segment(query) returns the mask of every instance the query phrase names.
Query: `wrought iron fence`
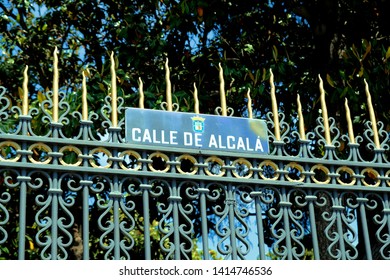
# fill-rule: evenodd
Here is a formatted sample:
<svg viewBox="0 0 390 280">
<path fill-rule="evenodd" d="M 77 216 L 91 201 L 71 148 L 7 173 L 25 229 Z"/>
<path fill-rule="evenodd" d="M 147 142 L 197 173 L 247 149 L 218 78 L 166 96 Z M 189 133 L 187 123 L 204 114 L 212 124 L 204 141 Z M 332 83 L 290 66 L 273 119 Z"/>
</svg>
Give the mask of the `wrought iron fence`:
<svg viewBox="0 0 390 280">
<path fill-rule="evenodd" d="M 262 156 L 243 152 L 240 156 L 226 152 L 215 153 L 208 151 L 196 153 L 192 150 L 155 146 L 146 147 L 126 144 L 124 137 L 123 99 L 116 96 L 115 75 L 113 70 L 112 91 L 99 115 L 88 111 L 84 90 L 82 113 L 70 112 L 67 94 L 59 93 L 55 75 L 52 92 L 45 93 L 45 100 L 36 108 L 29 107 L 26 85 L 21 109 L 10 102 L 5 88 L 0 87 L 0 114 L 2 123 L 0 129 L 0 258 L 39 259 L 320 259 L 390 259 L 390 200 L 389 136 L 382 123 L 375 120 L 367 84 L 366 91 L 371 117 L 362 136 L 354 136 L 347 103 L 348 134 L 342 134 L 333 117 L 328 117 L 323 90 L 320 82 L 322 112 L 313 131 L 305 132 L 298 95 L 298 128 L 286 122 L 284 113 L 278 111 L 271 71 L 272 110 L 267 116 L 270 153 Z M 223 77 L 221 72 L 221 107 L 217 112 L 225 117 L 230 111 L 224 100 Z M 170 98 L 169 70 L 167 73 L 167 95 L 166 110 L 177 108 Z M 93 122 L 100 119 L 108 134 L 98 137 Z M 73 137 L 66 136 L 65 129 L 72 130 Z"/>
</svg>

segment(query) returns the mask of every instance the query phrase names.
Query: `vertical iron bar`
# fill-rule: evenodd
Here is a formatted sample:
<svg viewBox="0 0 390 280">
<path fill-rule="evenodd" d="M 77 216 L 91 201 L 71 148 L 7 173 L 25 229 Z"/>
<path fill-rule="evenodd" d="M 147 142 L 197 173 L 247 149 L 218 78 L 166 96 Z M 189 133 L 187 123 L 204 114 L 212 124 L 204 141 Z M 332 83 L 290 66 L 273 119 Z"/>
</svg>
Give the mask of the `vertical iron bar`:
<svg viewBox="0 0 390 280">
<path fill-rule="evenodd" d="M 333 196 L 335 204 L 335 205 L 332 206 L 333 211 L 335 211 L 336 215 L 336 222 L 337 230 L 339 237 L 339 243 L 341 254 L 341 259 L 344 260 L 346 259 L 346 255 L 344 238 L 343 229 L 342 219 L 341 214 L 342 216 L 342 211 L 344 211 L 345 207 L 338 202 L 340 202 L 339 195 L 336 189 L 333 192 Z M 332 161 L 334 160 L 333 155 L 335 148 L 335 146 L 328 142 L 329 145 L 325 145 L 325 149 L 328 154 L 328 158 L 331 162 Z M 336 179 L 334 175 L 335 173 L 335 169 L 334 165 L 331 165 L 329 169 L 330 174 L 326 174 L 331 177 L 331 181 L 329 181 L 333 184 L 337 184 Z"/>
<path fill-rule="evenodd" d="M 383 209 L 384 220 L 387 220 L 387 228 L 388 232 L 386 234 L 388 242 L 386 243 L 389 244 L 390 242 L 390 208 L 390 204 L 389 200 L 388 193 L 384 193 L 384 199 L 383 197 L 384 203 L 384 211 Z M 386 218 L 388 219 L 385 219 Z"/>
<path fill-rule="evenodd" d="M 89 260 L 89 184 L 87 185 L 85 184 L 82 189 L 83 189 L 83 194 L 82 192 L 83 197 L 82 214 L 82 228 L 83 248 L 83 259 L 85 260 Z M 84 176 L 84 180 L 86 180 L 85 177 L 87 177 L 86 173 Z"/>
<path fill-rule="evenodd" d="M 121 194 L 118 190 L 118 176 L 114 174 L 113 183 L 113 191 L 114 195 L 112 196 L 113 202 L 113 212 L 114 218 L 113 216 L 114 222 L 114 259 L 119 260 L 120 258 L 120 240 L 119 211 L 119 199 L 121 198 Z"/>
<path fill-rule="evenodd" d="M 308 203 L 310 226 L 312 238 L 313 251 L 315 260 L 320 260 L 320 251 L 318 242 L 319 242 L 318 238 L 315 214 L 314 201 L 316 201 L 317 197 L 313 195 L 312 191 L 313 190 L 309 189 L 305 198 Z M 301 139 L 299 140 L 302 146 L 302 150 L 303 156 L 304 158 L 308 158 L 308 150 L 310 142 L 310 140 L 307 140 Z M 310 173 L 304 175 L 306 176 L 305 180 L 306 182 L 310 183 Z M 305 163 L 305 172 L 309 172 L 310 168 L 309 169 L 309 164 Z"/>
<path fill-rule="evenodd" d="M 230 237 L 232 252 L 232 260 L 236 260 L 238 259 L 237 246 L 235 221 L 234 216 L 235 218 L 234 209 L 236 201 L 234 195 L 234 191 L 232 190 L 232 186 L 229 182 L 227 192 L 226 202 L 228 206 L 228 213 L 229 219 L 228 217 L 230 232 Z"/>
<path fill-rule="evenodd" d="M 290 231 L 289 214 L 289 210 L 291 206 L 291 204 L 287 199 L 286 191 L 285 187 L 281 187 L 281 200 L 278 205 L 282 208 L 283 212 L 282 211 L 283 219 L 283 225 L 286 236 L 287 258 L 292 261 L 292 247 Z M 274 141 L 275 146 L 277 150 L 277 154 L 278 156 L 282 156 L 283 154 L 283 150 L 284 142 L 279 139 L 276 141 Z M 283 163 L 279 161 L 278 168 L 279 171 L 283 171 Z M 285 178 L 283 173 L 281 173 L 280 180 L 285 182 Z"/>
<path fill-rule="evenodd" d="M 52 240 L 51 249 L 51 259 L 53 260 L 57 260 L 58 250 L 57 246 L 58 244 L 57 239 L 58 241 L 58 190 L 59 192 L 58 185 L 58 173 L 54 171 L 53 176 L 53 180 L 52 182 L 53 186 L 50 186 L 49 194 L 47 195 L 52 196 L 51 215 L 52 222 L 51 229 Z"/>
<path fill-rule="evenodd" d="M 113 175 L 113 188 L 111 191 L 111 198 L 113 201 L 113 212 L 114 234 L 114 259 L 119 260 L 120 258 L 120 222 L 119 218 L 120 212 L 120 200 L 122 197 L 119 181 L 118 175 Z M 122 128 L 114 127 L 109 127 L 109 131 L 111 135 L 111 139 L 113 143 L 119 143 L 119 139 L 118 135 Z M 115 159 L 118 154 L 118 150 L 114 147 L 112 154 Z M 113 169 L 118 169 L 118 161 L 114 159 L 113 165 Z M 113 112 L 113 114 L 117 114 L 117 112 Z"/>
<path fill-rule="evenodd" d="M 252 193 L 252 195 L 255 195 L 255 207 L 256 219 L 258 238 L 258 244 L 259 248 L 260 260 L 265 260 L 266 258 L 265 250 L 264 235 L 263 221 L 261 203 L 260 197 L 261 193 L 258 186 L 256 186 L 256 188 L 255 193 Z"/>
<path fill-rule="evenodd" d="M 314 202 L 317 198 L 316 196 L 312 195 L 312 190 L 310 189 L 308 190 L 308 194 L 306 197 L 307 202 L 308 200 L 309 215 L 311 230 L 313 248 L 314 258 L 316 260 L 320 260 L 318 237 L 316 223 L 315 215 Z"/>
<path fill-rule="evenodd" d="M 288 260 L 292 260 L 293 259 L 292 254 L 292 247 L 290 231 L 289 214 L 288 212 L 291 206 L 291 202 L 287 201 L 287 197 L 285 188 L 284 186 L 281 190 L 281 195 L 282 199 L 279 203 L 283 210 L 283 220 L 284 228 L 286 235 L 286 240 L 287 254 Z"/>
<path fill-rule="evenodd" d="M 52 197 L 51 214 L 52 223 L 51 228 L 52 239 L 51 250 L 51 260 L 58 260 L 58 223 L 58 197 L 62 192 L 59 185 L 58 178 L 58 171 L 53 172 L 52 184 L 49 188 L 48 195 Z M 51 124 L 52 133 L 52 137 L 56 139 L 59 137 L 59 131 L 63 125 L 61 123 L 53 122 Z M 58 144 L 54 144 L 53 147 L 53 162 L 52 160 L 54 166 L 58 165 Z"/>
<path fill-rule="evenodd" d="M 209 243 L 207 217 L 207 203 L 206 196 L 209 192 L 209 188 L 205 188 L 205 185 L 203 181 L 201 181 L 199 187 L 200 200 L 201 214 L 202 238 L 203 256 L 204 260 L 209 260 L 210 258 L 209 247 Z M 203 168 L 202 167 L 199 171 L 199 175 L 204 175 L 205 173 Z M 203 156 L 199 156 L 199 162 L 203 162 Z"/>
<path fill-rule="evenodd" d="M 25 247 L 26 225 L 26 215 L 27 193 L 27 182 L 31 180 L 27 176 L 27 170 L 23 168 L 21 171 L 21 178 L 17 179 L 22 182 L 20 183 L 19 206 L 19 227 L 18 250 L 18 260 L 25 260 Z M 27 137 L 28 133 L 28 124 L 31 120 L 31 116 L 26 116 L 22 115 L 24 116 L 19 116 L 19 120 L 21 121 L 22 129 L 22 135 Z M 27 160 L 27 143 L 23 140 L 21 147 L 23 153 L 21 156 L 21 162 L 26 164 Z"/>
<path fill-rule="evenodd" d="M 372 251 L 370 239 L 369 235 L 369 231 L 367 223 L 366 210 L 364 203 L 368 201 L 369 200 L 363 197 L 363 192 L 359 192 L 358 202 L 359 204 L 360 221 L 362 226 L 363 233 L 364 245 L 366 253 L 366 257 L 368 260 L 372 260 Z M 352 159 L 354 162 L 358 162 L 357 152 L 359 145 L 358 143 L 349 143 L 350 148 L 352 152 Z M 359 174 L 359 170 L 357 166 L 356 168 L 355 166 L 354 171 L 355 174 Z M 361 187 L 361 181 L 357 179 L 357 185 Z"/>
<path fill-rule="evenodd" d="M 144 184 L 141 185 L 143 202 L 143 210 L 144 230 L 144 243 L 145 249 L 144 247 L 145 259 L 147 260 L 151 260 L 151 250 L 150 229 L 150 217 L 149 210 L 150 212 L 149 199 L 149 189 L 150 191 L 151 187 L 148 183 L 147 185 L 147 179 L 144 179 Z"/>
<path fill-rule="evenodd" d="M 151 226 L 150 219 L 150 210 L 149 199 L 150 201 L 149 193 L 152 188 L 152 187 L 148 182 L 147 178 L 143 178 L 143 183 L 140 187 L 142 191 L 143 201 L 143 208 L 144 230 L 144 244 L 145 248 L 144 249 L 145 257 L 146 261 L 151 259 L 151 245 L 150 224 Z M 142 155 L 142 159 L 146 159 L 147 157 L 147 152 L 143 150 Z M 146 164 L 142 164 L 142 170 L 146 172 L 148 169 Z"/>
<path fill-rule="evenodd" d="M 254 199 L 255 207 L 255 211 L 258 240 L 259 254 L 260 260 L 265 260 L 266 258 L 265 248 L 264 235 L 263 217 L 261 203 L 263 202 L 261 201 L 262 189 L 257 185 L 256 185 L 254 190 L 250 195 L 255 198 Z M 255 172 L 254 175 L 254 179 L 258 180 L 259 176 L 257 172 Z M 257 160 L 253 160 L 253 166 L 258 166 Z"/>
<path fill-rule="evenodd" d="M 337 232 L 339 236 L 339 243 L 341 255 L 341 259 L 344 260 L 346 260 L 346 256 L 344 239 L 342 222 L 341 213 L 344 209 L 344 206 L 340 205 L 339 205 L 338 201 L 339 201 L 338 197 L 338 193 L 335 189 L 333 192 L 333 198 L 335 202 L 335 205 L 332 206 L 332 208 L 336 215 L 336 220 Z"/>
<path fill-rule="evenodd" d="M 84 179 L 82 190 L 83 188 L 82 195 L 83 204 L 82 207 L 82 227 L 83 249 L 83 260 L 89 260 L 89 202 L 89 188 L 92 183 L 89 179 L 87 173 L 83 173 L 83 181 Z M 91 121 L 81 120 L 81 128 L 83 131 L 83 135 L 82 137 L 85 142 L 89 140 L 88 134 L 88 130 L 92 123 Z M 83 146 L 83 155 L 86 156 L 89 154 L 87 146 Z M 87 158 L 83 158 L 83 166 L 88 168 L 89 164 Z"/>
<path fill-rule="evenodd" d="M 369 235 L 369 230 L 367 224 L 367 220 L 365 208 L 364 204 L 369 199 L 363 198 L 363 193 L 359 191 L 359 196 L 358 200 L 359 206 L 359 210 L 362 227 L 363 233 L 364 245 L 366 253 L 366 256 L 367 260 L 372 260 L 372 253 Z"/>
<path fill-rule="evenodd" d="M 388 232 L 385 234 L 387 237 L 387 244 L 383 246 L 386 246 L 390 244 L 390 205 L 388 197 L 388 193 L 384 193 L 383 201 L 384 205 L 383 214 L 384 215 L 383 219 L 387 224 L 387 228 Z M 381 148 L 379 137 L 377 134 L 377 141 L 379 144 L 375 150 L 375 151 L 377 158 L 377 162 L 381 164 L 383 163 L 382 157 L 383 158 L 384 157 L 384 153 L 385 149 Z M 384 176 L 384 171 L 381 167 L 379 170 L 380 174 L 379 175 L 382 179 Z M 385 180 L 381 180 L 381 185 L 383 188 L 387 188 Z M 384 257 L 386 256 L 381 256 Z"/>
<path fill-rule="evenodd" d="M 20 260 L 24 260 L 25 258 L 25 247 L 26 225 L 26 210 L 27 198 L 26 200 L 27 192 L 27 188 L 25 180 L 21 181 L 20 190 L 19 212 L 19 230 L 18 251 L 18 259 Z M 26 177 L 26 171 L 24 168 L 21 173 L 22 177 Z"/>
<path fill-rule="evenodd" d="M 210 258 L 209 250 L 208 237 L 207 213 L 206 202 L 206 194 L 210 191 L 206 188 L 204 188 L 204 182 L 202 181 L 198 190 L 198 191 L 200 195 L 200 206 L 201 224 L 202 240 L 203 252 L 203 256 L 204 260 L 209 260 Z"/>
<path fill-rule="evenodd" d="M 175 260 L 180 260 L 181 253 L 180 242 L 180 234 L 179 229 L 180 225 L 179 221 L 179 217 L 178 202 L 182 199 L 178 195 L 176 180 L 172 180 L 172 194 L 170 198 L 170 203 L 172 203 L 173 209 L 173 218 L 174 238 L 174 251 L 175 249 L 174 256 Z"/>
</svg>

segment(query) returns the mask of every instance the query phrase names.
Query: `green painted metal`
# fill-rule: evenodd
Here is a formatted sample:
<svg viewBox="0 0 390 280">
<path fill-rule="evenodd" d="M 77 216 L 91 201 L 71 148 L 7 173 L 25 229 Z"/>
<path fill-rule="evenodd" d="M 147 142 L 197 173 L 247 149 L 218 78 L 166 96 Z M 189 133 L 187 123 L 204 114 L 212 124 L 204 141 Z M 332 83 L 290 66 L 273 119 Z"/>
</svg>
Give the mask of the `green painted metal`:
<svg viewBox="0 0 390 280">
<path fill-rule="evenodd" d="M 327 144 L 323 135 L 323 119 L 319 116 L 317 127 L 302 139 L 296 128 L 285 122 L 284 113 L 279 113 L 282 136 L 277 140 L 273 133 L 274 125 L 272 112 L 267 115 L 270 154 L 263 154 L 198 151 L 182 148 L 134 145 L 126 143 L 124 136 L 124 107 L 118 106 L 119 126 L 114 128 L 107 116 L 90 113 L 89 120 L 82 120 L 80 112 L 70 114 L 64 95 L 60 95 L 61 112 L 58 122 L 53 122 L 50 115 L 43 108 L 51 105 L 51 93 L 46 93 L 46 99 L 40 110 L 44 118 L 39 120 L 49 128 L 45 135 L 37 135 L 31 125 L 39 110 L 32 108 L 27 116 L 21 115 L 20 108 L 11 106 L 4 88 L 0 88 L 0 117 L 3 125 L 14 119 L 15 125 L 0 127 L 0 257 L 27 259 L 33 258 L 46 259 L 217 259 L 390 259 L 390 209 L 389 198 L 390 186 L 389 135 L 378 121 L 380 146 L 376 146 L 372 138 L 373 132 L 369 122 L 364 134 L 351 142 L 347 135 L 342 135 L 333 118 L 329 118 L 332 140 L 332 144 Z M 63 131 L 71 117 L 79 119 L 74 138 L 66 138 Z M 93 120 L 100 119 L 107 132 L 106 137 L 97 138 Z M 5 249 L 12 247 L 14 241 L 17 245 L 17 251 L 8 254 Z M 75 153 L 73 160 L 66 163 L 66 156 Z M 110 110 L 110 99 L 106 98 L 106 109 Z"/>
</svg>

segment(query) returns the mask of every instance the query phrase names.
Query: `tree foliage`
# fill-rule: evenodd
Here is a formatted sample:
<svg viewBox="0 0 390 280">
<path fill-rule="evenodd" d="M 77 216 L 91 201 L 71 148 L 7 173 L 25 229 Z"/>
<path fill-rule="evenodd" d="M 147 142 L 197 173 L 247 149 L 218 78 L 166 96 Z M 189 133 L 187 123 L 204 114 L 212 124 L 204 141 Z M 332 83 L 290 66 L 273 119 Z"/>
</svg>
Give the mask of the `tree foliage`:
<svg viewBox="0 0 390 280">
<path fill-rule="evenodd" d="M 165 85 L 163 67 L 165 59 L 169 58 L 175 99 L 183 111 L 192 110 L 192 98 L 193 82 L 198 86 L 203 111 L 210 114 L 219 103 L 217 65 L 222 63 L 226 79 L 228 105 L 235 109 L 236 116 L 245 113 L 244 97 L 250 87 L 256 113 L 260 116 L 269 108 L 268 80 L 270 67 L 274 72 L 280 104 L 287 113 L 294 112 L 296 93 L 301 95 L 308 127 L 318 108 L 318 73 L 324 78 L 332 117 L 343 112 L 342 103 L 345 97 L 349 99 L 356 122 L 360 124 L 366 115 L 363 78 L 369 83 L 378 118 L 388 123 L 390 113 L 385 101 L 389 94 L 389 32 L 385 23 L 390 9 L 388 1 L 341 0 L 291 1 L 204 1 L 174 0 L 124 1 L 61 1 L 31 1 L 11 0 L 0 4 L 0 24 L 3 31 L 0 37 L 1 54 L 0 83 L 13 93 L 17 100 L 24 67 L 29 64 L 30 90 L 34 98 L 34 93 L 51 89 L 52 75 L 51 63 L 53 50 L 56 45 L 60 52 L 60 84 L 65 92 L 80 92 L 81 71 L 87 67 L 91 70 L 89 85 L 91 109 L 96 110 L 107 93 L 110 79 L 108 60 L 111 50 L 115 53 L 118 63 L 117 75 L 121 93 L 125 98 L 128 106 L 136 105 L 139 77 L 145 82 L 147 107 L 155 107 L 164 97 Z"/>
<path fill-rule="evenodd" d="M 370 1 L 362 0 L 295 0 L 291 1 L 211 0 L 115 0 L 66 0 L 61 2 L 50 0 L 9 0 L 0 2 L 0 86 L 4 86 L 13 96 L 13 105 L 21 103 L 20 91 L 25 65 L 29 65 L 29 79 L 30 105 L 35 106 L 45 98 L 41 93 L 52 89 L 52 60 L 54 48 L 59 48 L 60 82 L 61 90 L 67 94 L 73 110 L 81 110 L 81 74 L 87 67 L 90 72 L 88 84 L 88 98 L 90 110 L 99 111 L 110 88 L 109 55 L 114 52 L 116 59 L 119 95 L 125 98 L 125 106 L 138 106 L 138 78 L 142 79 L 144 85 L 146 108 L 156 108 L 165 98 L 164 62 L 169 59 L 174 99 L 182 111 L 192 111 L 194 101 L 192 97 L 193 84 L 197 84 L 202 113 L 212 113 L 220 103 L 219 95 L 218 64 L 222 64 L 224 71 L 228 106 L 233 108 L 237 116 L 246 115 L 246 93 L 250 88 L 256 117 L 262 118 L 270 108 L 269 85 L 270 68 L 275 75 L 279 107 L 289 115 L 294 115 L 296 108 L 296 96 L 300 93 L 307 128 L 314 126 L 314 120 L 318 115 L 319 104 L 318 73 L 325 80 L 329 115 L 344 123 L 344 97 L 348 99 L 357 132 L 361 132 L 364 121 L 368 119 L 363 79 L 368 82 L 378 120 L 390 126 L 390 110 L 387 102 L 390 96 L 390 35 L 386 20 L 389 16 L 390 2 L 385 0 Z M 36 122 L 35 129 L 45 129 Z M 34 251 L 34 246 L 30 244 L 30 250 Z"/>
</svg>

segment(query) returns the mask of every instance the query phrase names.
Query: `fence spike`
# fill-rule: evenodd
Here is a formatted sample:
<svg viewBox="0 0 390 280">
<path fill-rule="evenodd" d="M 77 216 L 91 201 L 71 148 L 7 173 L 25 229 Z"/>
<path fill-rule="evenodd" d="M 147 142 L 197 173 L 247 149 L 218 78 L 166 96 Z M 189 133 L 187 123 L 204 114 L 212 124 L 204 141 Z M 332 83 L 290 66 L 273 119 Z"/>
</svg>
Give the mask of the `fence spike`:
<svg viewBox="0 0 390 280">
<path fill-rule="evenodd" d="M 194 100 L 194 112 L 197 114 L 199 114 L 199 106 L 198 93 L 197 88 L 195 83 L 193 84 L 194 90 L 194 94 L 193 92 Z"/>
<path fill-rule="evenodd" d="M 370 118 L 372 125 L 373 134 L 375 146 L 378 148 L 380 148 L 380 144 L 378 132 L 377 127 L 376 119 L 374 109 L 372 103 L 371 95 L 370 95 L 368 83 L 367 83 L 366 79 L 364 79 L 366 95 L 367 97 L 367 103 L 369 111 Z"/>
<path fill-rule="evenodd" d="M 114 57 L 114 53 L 112 50 L 110 58 L 111 62 L 111 110 L 112 108 L 111 114 L 112 127 L 117 127 L 118 120 L 117 119 L 117 93 L 116 80 L 115 61 Z"/>
<path fill-rule="evenodd" d="M 143 84 L 142 80 L 139 76 L 139 95 L 140 93 L 139 102 L 139 108 L 144 109 L 144 99 Z"/>
<path fill-rule="evenodd" d="M 300 96 L 301 95 L 297 94 L 297 109 L 298 113 L 299 127 L 300 138 L 303 140 L 306 140 L 305 129 L 304 124 L 304 120 L 302 112 L 302 108 L 300 100 Z"/>
<path fill-rule="evenodd" d="M 271 68 L 270 71 L 270 83 L 271 91 L 270 89 L 272 108 L 274 125 L 275 129 L 275 136 L 276 140 L 280 140 L 280 133 L 278 109 L 277 102 L 275 94 L 274 76 Z"/>
<path fill-rule="evenodd" d="M 323 87 L 323 81 L 320 75 L 320 73 L 318 76 L 320 81 L 319 86 L 320 94 L 321 106 L 323 119 L 324 125 L 325 135 L 325 139 L 327 144 L 330 145 L 332 144 L 330 134 L 329 122 L 327 109 L 325 97 L 325 91 Z"/>
<path fill-rule="evenodd" d="M 165 70 L 166 90 L 166 95 L 167 109 L 168 111 L 172 111 L 172 99 L 170 75 L 170 72 L 168 64 L 168 58 L 166 58 L 165 66 Z"/>
<path fill-rule="evenodd" d="M 28 115 L 28 64 L 25 68 L 24 72 L 23 87 L 23 95 L 22 110 L 22 114 L 24 115 Z"/>
<path fill-rule="evenodd" d="M 82 79 L 82 120 L 86 121 L 87 119 L 88 121 L 88 111 L 87 94 L 86 77 L 85 71 L 86 73 L 86 70 L 88 74 L 88 70 L 87 69 L 82 72 L 83 81 Z"/>
<path fill-rule="evenodd" d="M 56 45 L 53 55 L 53 106 L 52 111 L 53 115 L 52 118 L 53 122 L 58 122 L 58 109 L 59 104 L 58 100 L 59 92 L 59 79 L 58 62 L 58 58 L 57 54 L 58 50 Z"/>
<path fill-rule="evenodd" d="M 247 104 L 248 112 L 248 118 L 252 119 L 253 118 L 252 105 L 252 100 L 250 94 L 250 89 L 249 87 L 247 92 L 248 106 Z"/>
<path fill-rule="evenodd" d="M 220 62 L 219 64 L 219 72 L 220 90 L 220 100 L 221 104 L 222 116 L 227 116 L 226 95 L 225 92 L 225 84 L 223 74 L 223 70 Z"/>
<path fill-rule="evenodd" d="M 356 143 L 355 142 L 353 127 L 352 121 L 351 119 L 350 110 L 348 105 L 348 101 L 346 97 L 345 99 L 345 104 L 346 114 L 346 118 L 348 126 L 348 132 L 350 140 L 350 143 L 352 144 Z"/>
</svg>

